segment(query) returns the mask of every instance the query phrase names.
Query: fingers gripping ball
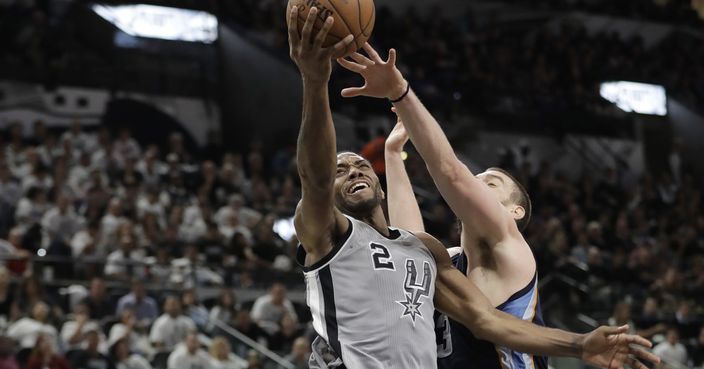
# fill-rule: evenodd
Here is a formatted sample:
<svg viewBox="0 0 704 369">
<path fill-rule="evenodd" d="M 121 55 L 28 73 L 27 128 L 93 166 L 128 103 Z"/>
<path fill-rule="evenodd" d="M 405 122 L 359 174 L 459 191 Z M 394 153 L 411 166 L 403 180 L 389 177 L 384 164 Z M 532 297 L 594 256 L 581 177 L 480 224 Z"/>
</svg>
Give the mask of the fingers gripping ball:
<svg viewBox="0 0 704 369">
<path fill-rule="evenodd" d="M 373 0 L 289 0 L 286 20 L 290 19 L 289 15 L 293 6 L 298 6 L 298 29 L 301 33 L 311 7 L 319 9 L 312 34 L 313 38 L 323 26 L 325 20 L 331 15 L 334 19 L 334 23 L 323 45 L 325 47 L 331 47 L 351 33 L 354 37 L 354 41 L 348 45 L 346 49 L 335 54 L 335 58 L 347 56 L 361 48 L 370 37 L 375 23 L 375 9 Z"/>
</svg>

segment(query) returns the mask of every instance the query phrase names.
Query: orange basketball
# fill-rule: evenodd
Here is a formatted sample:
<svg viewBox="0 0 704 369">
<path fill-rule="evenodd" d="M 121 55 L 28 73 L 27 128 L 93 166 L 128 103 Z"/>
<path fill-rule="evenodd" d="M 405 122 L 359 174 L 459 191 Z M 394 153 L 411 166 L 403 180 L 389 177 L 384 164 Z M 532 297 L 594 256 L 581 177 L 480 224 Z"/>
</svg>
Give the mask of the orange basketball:
<svg viewBox="0 0 704 369">
<path fill-rule="evenodd" d="M 324 44 L 326 47 L 331 46 L 338 42 L 351 33 L 355 37 L 353 42 L 346 47 L 348 48 L 334 57 L 341 57 L 346 56 L 361 48 L 371 35 L 375 22 L 375 9 L 373 0 L 289 0 L 287 8 L 287 20 L 289 19 L 290 11 L 293 6 L 298 6 L 298 24 L 299 32 L 301 31 L 311 8 L 315 6 L 318 10 L 317 17 L 313 32 L 314 36 L 322 27 L 324 22 L 328 16 L 334 17 L 334 24 L 330 31 Z"/>
</svg>

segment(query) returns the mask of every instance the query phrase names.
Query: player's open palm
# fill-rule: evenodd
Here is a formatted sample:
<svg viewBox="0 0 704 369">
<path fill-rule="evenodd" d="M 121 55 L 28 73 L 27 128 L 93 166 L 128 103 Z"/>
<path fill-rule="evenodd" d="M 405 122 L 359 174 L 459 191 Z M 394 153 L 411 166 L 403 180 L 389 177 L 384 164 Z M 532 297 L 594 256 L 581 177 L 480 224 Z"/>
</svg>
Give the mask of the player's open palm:
<svg viewBox="0 0 704 369">
<path fill-rule="evenodd" d="M 407 88 L 407 84 L 399 70 L 396 67 L 396 52 L 393 48 L 389 52 L 388 58 L 385 62 L 369 44 L 365 42 L 364 49 L 369 57 L 356 52 L 350 55 L 351 60 L 338 57 L 337 62 L 346 69 L 359 74 L 364 78 L 365 82 L 364 86 L 346 88 L 342 90 L 342 97 L 348 97 L 365 96 L 379 98 L 387 98 L 393 100 L 401 96 Z"/>
<path fill-rule="evenodd" d="M 643 349 L 652 347 L 651 342 L 640 336 L 628 334 L 628 326 L 620 327 L 601 327 L 593 331 L 586 336 L 582 356 L 582 360 L 593 366 L 606 369 L 622 369 L 626 368 L 641 369 L 648 369 L 641 361 L 642 360 L 654 363 L 659 363 L 660 359 L 655 355 Z"/>
</svg>

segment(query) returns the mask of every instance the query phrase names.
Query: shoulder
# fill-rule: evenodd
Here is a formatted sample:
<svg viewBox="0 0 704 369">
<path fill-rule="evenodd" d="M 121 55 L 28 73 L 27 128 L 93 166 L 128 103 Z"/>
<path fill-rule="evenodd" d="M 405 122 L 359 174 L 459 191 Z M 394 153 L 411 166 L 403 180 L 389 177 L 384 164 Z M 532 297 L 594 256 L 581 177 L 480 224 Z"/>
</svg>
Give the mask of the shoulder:
<svg viewBox="0 0 704 369">
<path fill-rule="evenodd" d="M 438 266 L 445 265 L 451 265 L 451 261 L 446 247 L 438 240 L 434 237 L 424 232 L 414 232 L 413 235 L 419 239 L 425 246 L 430 252 L 438 265 Z"/>
</svg>

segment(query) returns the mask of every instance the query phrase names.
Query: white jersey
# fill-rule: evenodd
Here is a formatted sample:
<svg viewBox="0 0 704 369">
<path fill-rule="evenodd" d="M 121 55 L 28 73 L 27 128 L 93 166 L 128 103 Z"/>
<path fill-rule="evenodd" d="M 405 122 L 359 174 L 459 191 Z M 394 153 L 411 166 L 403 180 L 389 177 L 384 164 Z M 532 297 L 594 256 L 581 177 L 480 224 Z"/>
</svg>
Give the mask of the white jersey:
<svg viewBox="0 0 704 369">
<path fill-rule="evenodd" d="M 315 264 L 304 269 L 307 292 L 307 303 L 312 311 L 314 329 L 327 343 L 348 369 L 402 369 L 415 368 L 432 369 L 437 367 L 433 314 L 435 285 L 437 269 L 433 256 L 420 239 L 408 232 L 390 228 L 391 236 L 386 237 L 364 222 L 349 218 L 350 224 L 348 233 L 342 237 L 327 256 Z M 305 261 L 305 251 L 299 246 L 297 259 L 302 266 Z M 311 357 L 311 368 L 322 366 L 319 359 L 315 365 Z"/>
</svg>

